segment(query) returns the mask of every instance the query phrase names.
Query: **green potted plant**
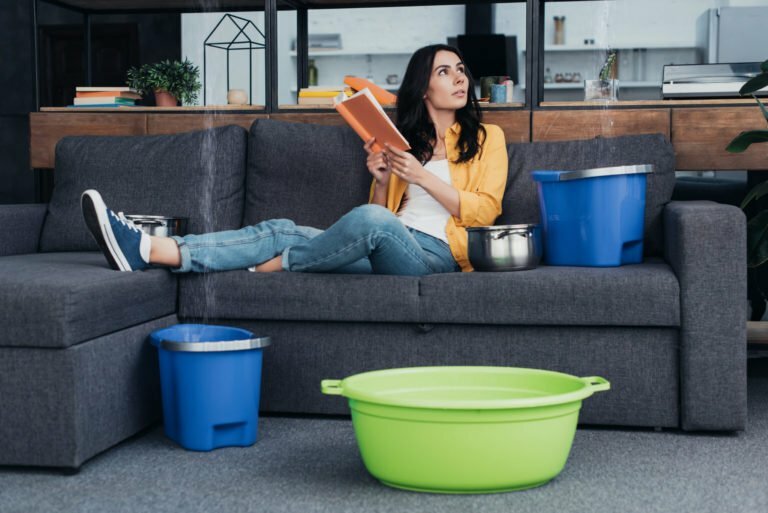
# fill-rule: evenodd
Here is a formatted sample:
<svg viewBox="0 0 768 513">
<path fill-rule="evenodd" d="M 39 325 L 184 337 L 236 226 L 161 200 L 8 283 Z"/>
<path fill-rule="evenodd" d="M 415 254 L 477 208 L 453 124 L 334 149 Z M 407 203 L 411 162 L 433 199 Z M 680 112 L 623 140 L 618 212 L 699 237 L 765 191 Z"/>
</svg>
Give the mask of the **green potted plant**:
<svg viewBox="0 0 768 513">
<path fill-rule="evenodd" d="M 757 212 L 747 223 L 747 260 L 749 271 L 749 297 L 752 308 L 752 320 L 759 320 L 765 311 L 768 294 L 768 275 L 765 264 L 768 259 L 768 208 Z M 768 85 L 768 59 L 761 64 L 761 73 L 746 82 L 738 92 L 743 95 L 751 94 L 757 102 L 765 118 L 768 122 L 768 109 L 757 97 L 754 93 Z M 726 148 L 727 152 L 738 153 L 743 152 L 753 143 L 768 142 L 768 130 L 751 130 L 742 132 L 730 142 Z M 759 184 L 752 188 L 741 203 L 741 207 L 746 213 L 746 209 L 751 203 L 768 194 L 768 181 Z"/>
<path fill-rule="evenodd" d="M 145 64 L 138 68 L 134 67 L 130 68 L 127 73 L 127 85 L 136 90 L 139 94 L 144 95 L 151 91 L 155 94 L 156 106 L 176 106 L 179 100 L 182 104 L 194 103 L 197 99 L 197 93 L 201 86 L 199 79 L 199 68 L 186 59 L 182 61 L 174 60 L 167 60 L 152 64 Z"/>
</svg>

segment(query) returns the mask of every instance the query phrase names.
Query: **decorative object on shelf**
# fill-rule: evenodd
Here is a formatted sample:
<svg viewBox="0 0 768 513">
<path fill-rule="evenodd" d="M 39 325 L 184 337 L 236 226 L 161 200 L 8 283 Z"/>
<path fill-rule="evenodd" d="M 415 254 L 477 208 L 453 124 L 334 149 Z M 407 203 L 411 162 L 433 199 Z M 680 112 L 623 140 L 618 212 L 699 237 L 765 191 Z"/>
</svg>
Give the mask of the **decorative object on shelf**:
<svg viewBox="0 0 768 513">
<path fill-rule="evenodd" d="M 506 86 L 503 84 L 492 84 L 490 91 L 490 103 L 506 103 Z"/>
<path fill-rule="evenodd" d="M 558 45 L 565 45 L 565 16 L 554 16 L 554 35 L 553 44 Z"/>
<path fill-rule="evenodd" d="M 506 79 L 503 83 L 505 87 L 506 96 L 505 99 L 506 103 L 512 103 L 514 95 L 514 82 L 510 79 Z"/>
<path fill-rule="evenodd" d="M 503 84 L 504 81 L 511 78 L 507 76 L 486 76 L 480 78 L 480 87 L 481 85 L 480 98 L 487 99 L 491 97 L 491 93 L 492 85 L 499 84 Z"/>
<path fill-rule="evenodd" d="M 551 83 L 553 82 L 553 78 L 551 73 L 550 68 L 546 68 L 543 80 L 544 83 Z"/>
<path fill-rule="evenodd" d="M 605 61 L 599 73 L 599 78 L 596 80 L 584 80 L 585 101 L 595 100 L 616 101 L 618 98 L 619 83 L 615 76 L 617 75 L 616 66 L 616 60 L 617 54 L 615 50 L 609 50 Z"/>
<path fill-rule="evenodd" d="M 765 234 L 768 230 L 768 208 L 760 211 L 747 222 L 748 296 L 752 311 L 750 320 L 757 321 L 761 320 L 766 309 L 766 299 L 768 299 L 768 268 L 765 264 L 768 260 L 768 238 Z M 760 64 L 761 73 L 747 81 L 741 88 L 739 92 L 742 96 L 749 94 L 756 100 L 766 121 L 768 121 L 768 109 L 757 97 L 754 93 L 768 86 L 768 59 Z M 768 130 L 751 130 L 742 132 L 732 140 L 726 148 L 727 152 L 738 153 L 745 152 L 751 144 L 756 143 L 768 142 Z M 763 181 L 750 190 L 740 205 L 744 211 L 751 202 L 768 194 L 768 182 Z"/>
<path fill-rule="evenodd" d="M 391 74 L 386 76 L 386 83 L 391 85 L 398 84 L 400 79 L 398 74 Z"/>
<path fill-rule="evenodd" d="M 308 86 L 318 86 L 318 70 L 315 64 L 315 59 L 309 59 L 308 70 Z"/>
<path fill-rule="evenodd" d="M 248 104 L 253 104 L 253 51 L 266 49 L 265 36 L 252 21 L 245 18 L 226 13 L 218 22 L 206 38 L 204 42 L 204 52 L 203 69 L 204 81 L 203 85 L 204 95 L 203 104 L 207 104 L 207 92 L 206 88 L 207 76 L 207 47 L 222 49 L 226 51 L 227 75 L 226 89 L 230 91 L 230 51 L 248 51 L 249 75 Z M 229 38 L 223 37 L 226 30 L 235 31 L 234 37 Z"/>
<path fill-rule="evenodd" d="M 156 106 L 176 106 L 179 101 L 183 104 L 194 103 L 197 99 L 197 94 L 201 86 L 199 79 L 199 68 L 191 63 L 186 57 L 183 61 L 167 60 L 152 64 L 145 64 L 140 67 L 131 67 L 127 73 L 127 85 L 137 91 L 139 95 L 144 95 L 148 92 L 154 92 Z"/>
<path fill-rule="evenodd" d="M 227 103 L 231 105 L 244 105 L 248 103 L 248 97 L 246 92 L 242 89 L 229 89 L 227 96 Z"/>
</svg>

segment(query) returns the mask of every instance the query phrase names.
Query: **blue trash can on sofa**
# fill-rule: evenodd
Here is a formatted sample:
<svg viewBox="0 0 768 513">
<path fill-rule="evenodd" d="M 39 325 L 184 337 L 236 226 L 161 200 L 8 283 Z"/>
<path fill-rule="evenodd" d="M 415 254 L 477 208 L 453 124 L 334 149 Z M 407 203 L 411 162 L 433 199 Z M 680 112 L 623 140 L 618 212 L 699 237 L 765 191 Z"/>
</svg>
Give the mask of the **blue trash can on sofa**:
<svg viewBox="0 0 768 513">
<path fill-rule="evenodd" d="M 227 446 L 250 446 L 256 442 L 258 434 L 258 414 L 261 382 L 262 348 L 270 344 L 270 337 L 254 337 L 253 333 L 239 328 L 198 324 L 181 324 L 152 332 L 149 339 L 159 352 L 159 358 L 165 435 L 186 449 L 204 451 Z"/>
<path fill-rule="evenodd" d="M 532 176 L 537 183 L 544 236 L 544 260 L 547 265 L 608 267 L 642 262 L 643 250 L 644 220 L 647 174 L 653 172 L 653 165 L 632 165 L 574 171 L 539 170 L 533 171 Z"/>
</svg>

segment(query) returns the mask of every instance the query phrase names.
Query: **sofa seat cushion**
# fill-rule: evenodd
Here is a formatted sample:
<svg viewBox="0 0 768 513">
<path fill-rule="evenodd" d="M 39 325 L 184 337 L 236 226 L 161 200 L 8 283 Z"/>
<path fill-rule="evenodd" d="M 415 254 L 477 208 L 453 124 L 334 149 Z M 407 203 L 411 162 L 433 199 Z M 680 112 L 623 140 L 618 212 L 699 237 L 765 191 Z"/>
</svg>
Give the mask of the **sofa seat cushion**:
<svg viewBox="0 0 768 513">
<path fill-rule="evenodd" d="M 0 346 L 63 348 L 174 313 L 176 308 L 177 279 L 165 269 L 155 269 L 142 272 L 120 272 L 110 269 L 101 252 L 72 252 L 68 253 L 41 253 L 0 257 L 0 323 L 4 328 L 0 340 Z"/>
<path fill-rule="evenodd" d="M 312 321 L 350 321 L 417 322 L 419 277 L 345 274 L 305 273 L 255 273 L 237 270 L 200 275 L 185 275 L 180 278 L 179 316 L 183 318 L 252 319 Z"/>
<path fill-rule="evenodd" d="M 610 268 L 542 266 L 536 269 L 516 272 L 457 273 L 425 276 L 421 280 L 420 322 L 428 323 L 461 323 L 529 325 L 636 326 L 680 326 L 679 283 L 671 268 L 660 259 L 649 259 L 641 264 Z"/>
</svg>

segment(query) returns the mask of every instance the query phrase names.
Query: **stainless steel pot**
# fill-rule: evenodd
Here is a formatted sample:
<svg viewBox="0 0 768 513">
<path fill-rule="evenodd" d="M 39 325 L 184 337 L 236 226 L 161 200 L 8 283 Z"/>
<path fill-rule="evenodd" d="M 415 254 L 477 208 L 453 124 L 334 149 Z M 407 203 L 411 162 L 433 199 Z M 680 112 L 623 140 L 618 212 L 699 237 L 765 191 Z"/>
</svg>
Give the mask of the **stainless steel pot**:
<svg viewBox="0 0 768 513">
<path fill-rule="evenodd" d="M 543 251 L 540 226 L 536 224 L 521 224 L 480 227 L 467 227 L 468 237 L 469 260 L 475 271 L 515 271 L 536 268 L 542 258 Z"/>
<path fill-rule="evenodd" d="M 168 237 L 173 235 L 180 236 L 186 235 L 187 231 L 187 224 L 188 218 L 182 217 L 172 217 L 149 215 L 125 215 L 125 218 L 133 222 L 136 226 L 149 235 L 164 237 Z"/>
</svg>

